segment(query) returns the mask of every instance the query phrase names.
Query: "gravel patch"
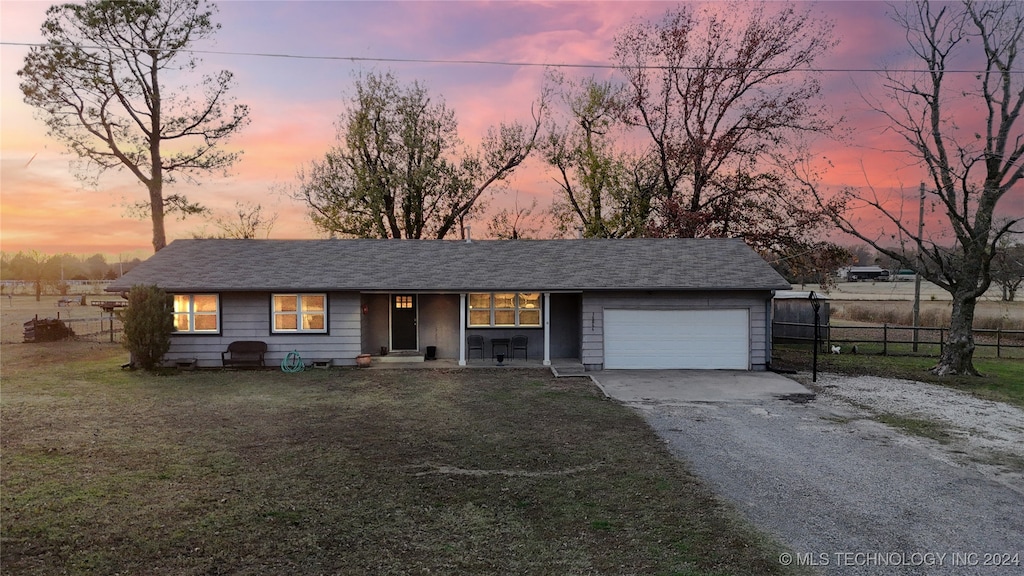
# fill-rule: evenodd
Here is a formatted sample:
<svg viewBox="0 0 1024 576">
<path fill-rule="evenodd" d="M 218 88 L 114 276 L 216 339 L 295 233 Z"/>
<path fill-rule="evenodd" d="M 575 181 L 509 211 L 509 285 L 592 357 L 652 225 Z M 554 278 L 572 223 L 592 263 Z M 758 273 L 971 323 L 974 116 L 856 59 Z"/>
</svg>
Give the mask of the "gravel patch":
<svg viewBox="0 0 1024 576">
<path fill-rule="evenodd" d="M 1024 424 L 1020 410 L 924 383 L 819 375 L 821 392 L 813 402 L 801 404 L 782 399 L 739 402 L 635 405 L 672 451 L 758 527 L 774 535 L 795 553 L 779 562 L 815 566 L 816 571 L 827 575 L 1024 574 L 1024 482 L 1001 466 L 978 460 L 976 451 L 992 455 L 1018 454 L 1024 441 L 1018 439 Z M 910 435 L 872 419 L 876 412 L 933 419 L 958 432 L 948 444 Z"/>
<path fill-rule="evenodd" d="M 981 399 L 957 390 L 926 383 L 870 376 L 853 377 L 827 374 L 818 381 L 819 394 L 863 406 L 874 412 L 910 416 L 939 423 L 948 430 L 956 440 L 953 452 L 974 455 L 984 451 L 997 456 L 1008 454 L 1024 461 L 1024 410 L 1010 404 Z"/>
</svg>

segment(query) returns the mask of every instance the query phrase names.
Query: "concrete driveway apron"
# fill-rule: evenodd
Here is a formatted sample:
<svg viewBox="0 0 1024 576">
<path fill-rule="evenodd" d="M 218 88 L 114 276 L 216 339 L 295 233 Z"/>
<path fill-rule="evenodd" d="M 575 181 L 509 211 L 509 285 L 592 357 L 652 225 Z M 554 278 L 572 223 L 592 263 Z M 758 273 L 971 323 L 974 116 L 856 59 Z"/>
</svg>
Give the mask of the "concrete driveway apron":
<svg viewBox="0 0 1024 576">
<path fill-rule="evenodd" d="M 671 404 L 695 402 L 710 402 L 768 400 L 795 394 L 810 394 L 810 390 L 793 380 L 772 372 L 727 371 L 717 370 L 607 370 L 596 374 L 595 378 L 610 397 L 628 404 Z"/>
<path fill-rule="evenodd" d="M 983 575 L 1024 574 L 1024 486 L 994 481 L 975 468 L 944 457 L 933 441 L 909 436 L 876 421 L 858 407 L 821 396 L 815 399 L 801 384 L 777 374 L 723 371 L 603 371 L 594 376 L 609 396 L 638 410 L 673 452 L 751 522 L 793 550 L 779 557 L 780 564 L 809 565 L 828 575 L 904 575 L 931 574 Z"/>
</svg>

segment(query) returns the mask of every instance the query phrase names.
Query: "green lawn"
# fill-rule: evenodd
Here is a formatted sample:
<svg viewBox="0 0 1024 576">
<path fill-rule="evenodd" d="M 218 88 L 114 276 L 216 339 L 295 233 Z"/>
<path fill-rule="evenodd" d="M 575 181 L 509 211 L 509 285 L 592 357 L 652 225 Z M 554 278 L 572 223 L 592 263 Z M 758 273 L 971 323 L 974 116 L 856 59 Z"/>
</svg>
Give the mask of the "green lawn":
<svg viewBox="0 0 1024 576">
<path fill-rule="evenodd" d="M 778 548 L 744 524 L 678 462 L 635 412 L 602 398 L 586 379 L 555 379 L 541 370 L 363 371 L 348 368 L 300 373 L 223 371 L 150 374 L 118 370 L 123 351 L 96 345 L 72 355 L 95 360 L 57 361 L 62 345 L 4 345 L 2 398 L 2 573 L 13 574 L 779 574 Z"/>
<path fill-rule="evenodd" d="M 932 375 L 928 370 L 937 363 L 937 358 L 911 355 L 888 355 L 863 353 L 857 354 L 843 353 L 838 355 L 819 353 L 818 362 L 819 371 L 858 375 L 863 374 L 907 379 L 933 383 L 955 388 L 982 398 L 1007 402 L 1024 408 L 1024 359 L 1000 359 L 988 357 L 975 357 L 974 362 L 975 368 L 982 373 L 983 377 L 940 377 Z M 810 371 L 812 366 L 812 348 L 808 345 L 776 345 L 772 351 L 778 365 L 796 368 L 802 371 Z"/>
</svg>

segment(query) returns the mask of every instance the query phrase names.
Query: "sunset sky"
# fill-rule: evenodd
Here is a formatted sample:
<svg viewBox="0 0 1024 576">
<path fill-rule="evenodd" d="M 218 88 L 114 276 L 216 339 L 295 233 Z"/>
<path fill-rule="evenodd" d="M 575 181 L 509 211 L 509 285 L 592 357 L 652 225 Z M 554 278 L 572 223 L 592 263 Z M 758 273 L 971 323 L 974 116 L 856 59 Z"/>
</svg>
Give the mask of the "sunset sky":
<svg viewBox="0 0 1024 576">
<path fill-rule="evenodd" d="M 297 168 L 321 156 L 335 140 L 335 122 L 351 90 L 354 72 L 392 70 L 402 81 L 422 80 L 455 110 L 463 138 L 471 144 L 498 122 L 529 118 L 531 102 L 539 95 L 544 67 L 351 61 L 343 58 L 474 60 L 552 64 L 609 64 L 614 35 L 634 18 L 657 19 L 677 3 L 651 2 L 576 3 L 572 2 L 422 2 L 394 3 L 221 1 L 215 20 L 223 25 L 213 43 L 195 48 L 234 53 L 203 55 L 207 70 L 228 69 L 235 73 L 234 97 L 251 108 L 251 124 L 228 145 L 245 153 L 228 178 L 208 176 L 197 186 L 184 183 L 165 188 L 165 193 L 181 192 L 217 211 L 229 210 L 236 201 L 259 203 L 278 216 L 271 238 L 316 238 L 303 206 L 282 193 L 295 185 Z M 22 100 L 17 75 L 29 48 L 3 44 L 0 53 L 0 249 L 7 252 L 35 249 L 45 253 L 120 254 L 143 257 L 151 253 L 151 223 L 127 216 L 124 205 L 145 199 L 145 188 L 126 173 L 106 172 L 94 187 L 77 181 L 62 144 L 47 137 L 44 125 Z M 916 190 L 922 174 L 907 159 L 883 150 L 899 146 L 880 117 L 869 112 L 858 91 L 878 95 L 878 74 L 863 71 L 906 62 L 904 32 L 886 16 L 887 4 L 880 2 L 818 2 L 818 14 L 834 20 L 841 43 L 819 66 L 842 71 L 822 75 L 829 105 L 848 120 L 849 143 L 824 145 L 821 151 L 834 165 L 825 178 L 830 186 L 871 184 L 881 191 Z M 6 43 L 37 43 L 49 2 L 1 0 L 0 37 Z M 531 158 L 507 185 L 508 193 L 491 201 L 495 208 L 508 206 L 517 192 L 521 206 L 536 198 L 541 209 L 549 205 L 556 186 L 539 161 Z M 201 218 L 182 221 L 168 219 L 168 239 L 187 237 L 204 226 Z M 1002 209 L 1024 213 L 1024 194 L 1015 194 Z M 236 54 L 265 53 L 335 58 L 331 59 L 279 58 Z M 474 223 L 474 236 L 486 230 L 486 220 Z"/>
</svg>

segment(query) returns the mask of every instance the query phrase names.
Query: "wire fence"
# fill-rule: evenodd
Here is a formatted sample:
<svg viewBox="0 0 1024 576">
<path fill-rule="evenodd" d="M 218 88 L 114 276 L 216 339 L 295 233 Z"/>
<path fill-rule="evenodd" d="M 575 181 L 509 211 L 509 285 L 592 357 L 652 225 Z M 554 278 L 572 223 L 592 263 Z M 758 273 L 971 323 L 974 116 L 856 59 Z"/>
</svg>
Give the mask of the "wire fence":
<svg viewBox="0 0 1024 576">
<path fill-rule="evenodd" d="M 25 323 L 25 340 L 30 342 L 30 334 L 34 332 L 32 325 L 58 321 L 73 332 L 62 337 L 69 337 L 79 340 L 99 342 L 118 342 L 124 329 L 122 323 L 117 314 L 109 313 L 101 313 L 96 316 L 80 318 L 60 318 L 56 319 L 48 318 L 40 320 L 38 317 Z"/>
<path fill-rule="evenodd" d="M 824 351 L 830 351 L 833 346 L 838 346 L 840 351 L 868 354 L 895 355 L 911 354 L 937 357 L 942 354 L 949 328 L 913 327 L 886 324 L 878 325 L 842 325 L 824 324 L 819 327 L 819 335 Z M 1024 359 L 1024 330 L 984 329 L 973 329 L 975 347 L 979 354 L 1001 358 Z M 773 322 L 773 341 L 778 342 L 814 342 L 814 324 L 789 322 Z"/>
<path fill-rule="evenodd" d="M 74 331 L 77 338 L 82 339 L 92 340 L 100 342 L 115 342 L 119 340 L 120 336 L 123 331 L 123 327 L 120 319 L 116 314 L 104 313 L 95 318 L 77 318 L 64 320 Z"/>
</svg>

